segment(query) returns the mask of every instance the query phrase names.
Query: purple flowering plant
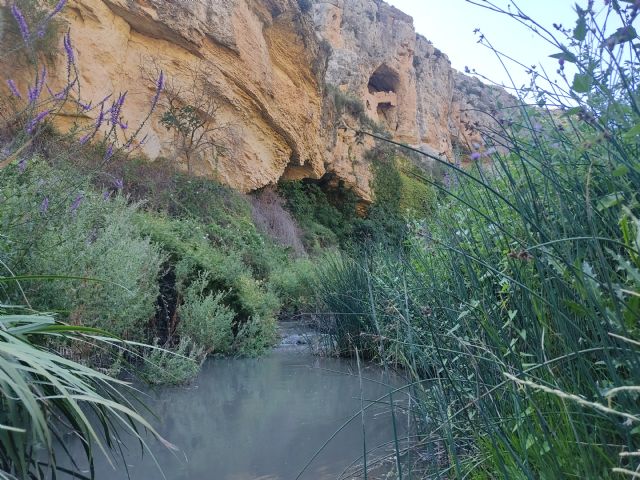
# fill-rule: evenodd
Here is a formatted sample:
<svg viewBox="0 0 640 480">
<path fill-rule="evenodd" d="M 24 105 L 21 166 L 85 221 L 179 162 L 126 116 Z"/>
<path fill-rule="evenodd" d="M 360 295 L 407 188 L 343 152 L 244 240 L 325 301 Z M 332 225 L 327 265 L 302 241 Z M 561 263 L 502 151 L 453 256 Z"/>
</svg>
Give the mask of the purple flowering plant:
<svg viewBox="0 0 640 480">
<path fill-rule="evenodd" d="M 32 143 L 45 129 L 46 122 L 63 111 L 65 115 L 79 119 L 67 133 L 67 143 L 81 149 L 93 143 L 104 150 L 103 162 L 107 162 L 116 154 L 128 155 L 141 145 L 137 139 L 155 109 L 164 84 L 163 75 L 161 71 L 154 95 L 150 100 L 150 106 L 147 116 L 133 129 L 122 116 L 126 103 L 127 92 L 105 94 L 101 100 L 83 98 L 81 94 L 79 69 L 70 30 L 64 33 L 61 40 L 49 42 L 60 46 L 55 51 L 59 67 L 60 58 L 64 58 L 66 72 L 62 87 L 54 88 L 49 81 L 52 75 L 48 72 L 39 41 L 52 30 L 59 29 L 53 20 L 64 8 L 67 0 L 59 0 L 51 10 L 34 14 L 24 1 L 11 4 L 9 8 L 19 46 L 14 53 L 21 59 L 26 59 L 31 75 L 26 78 L 3 78 L 7 91 L 8 114 L 0 118 L 0 126 L 4 131 L 11 132 L 9 145 L 5 145 L 4 154 L 0 159 L 0 168 L 20 160 L 20 156 L 28 153 L 24 146 Z"/>
</svg>

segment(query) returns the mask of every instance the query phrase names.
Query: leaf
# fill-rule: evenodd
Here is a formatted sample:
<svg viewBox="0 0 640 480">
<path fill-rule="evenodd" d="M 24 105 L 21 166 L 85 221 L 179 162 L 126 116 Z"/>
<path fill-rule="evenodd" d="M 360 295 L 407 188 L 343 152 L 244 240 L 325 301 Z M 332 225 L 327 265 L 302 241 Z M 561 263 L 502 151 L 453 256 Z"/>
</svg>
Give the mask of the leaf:
<svg viewBox="0 0 640 480">
<path fill-rule="evenodd" d="M 568 62 L 573 63 L 577 63 L 577 57 L 572 53 L 567 50 L 567 51 L 564 52 L 551 55 L 548 57 L 552 58 L 559 59 L 557 60 L 563 59 Z"/>
<path fill-rule="evenodd" d="M 540 455 L 543 455 L 547 453 L 551 450 L 551 448 L 548 442 L 549 441 L 544 441 L 542 447 L 540 451 Z"/>
<path fill-rule="evenodd" d="M 597 211 L 603 211 L 618 205 L 624 200 L 624 196 L 622 192 L 615 192 L 600 198 L 597 203 Z"/>
<path fill-rule="evenodd" d="M 574 107 L 565 111 L 562 115 L 563 117 L 567 117 L 572 115 L 576 115 L 583 111 L 582 107 Z"/>
<path fill-rule="evenodd" d="M 583 74 L 577 73 L 574 77 L 572 88 L 575 92 L 580 93 L 587 93 L 590 91 L 592 84 L 592 76 L 588 74 Z"/>
<path fill-rule="evenodd" d="M 603 42 L 603 46 L 611 50 L 617 45 L 618 45 L 635 40 L 638 36 L 636 31 L 634 27 L 629 25 L 618 29 Z"/>
<path fill-rule="evenodd" d="M 525 445 L 525 449 L 528 450 L 535 444 L 535 440 L 533 436 L 530 433 L 527 437 Z"/>
<path fill-rule="evenodd" d="M 621 165 L 615 169 L 612 173 L 613 176 L 618 177 L 622 177 L 626 175 L 630 172 L 629 168 L 625 165 Z"/>
<path fill-rule="evenodd" d="M 636 136 L 640 135 L 640 124 L 639 124 L 634 127 L 633 127 L 628 131 L 623 134 L 623 138 L 627 140 L 631 140 L 635 138 Z"/>
<path fill-rule="evenodd" d="M 566 301 L 564 302 L 567 307 L 576 315 L 581 316 L 585 316 L 589 314 L 589 310 L 582 305 L 578 303 L 571 301 Z"/>
<path fill-rule="evenodd" d="M 577 20 L 577 24 L 573 32 L 574 38 L 580 42 L 584 41 L 586 37 L 587 29 L 587 25 L 586 20 L 584 16 L 579 16 L 581 17 Z"/>
</svg>

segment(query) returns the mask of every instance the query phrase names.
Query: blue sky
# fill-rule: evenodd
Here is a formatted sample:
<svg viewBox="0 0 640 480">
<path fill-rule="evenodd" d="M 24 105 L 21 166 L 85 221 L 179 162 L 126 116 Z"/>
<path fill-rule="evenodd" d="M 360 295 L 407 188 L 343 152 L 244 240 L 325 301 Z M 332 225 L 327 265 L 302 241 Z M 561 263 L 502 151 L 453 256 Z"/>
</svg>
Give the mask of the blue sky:
<svg viewBox="0 0 640 480">
<path fill-rule="evenodd" d="M 492 52 L 477 43 L 477 37 L 472 31 L 478 27 L 496 47 L 529 65 L 542 63 L 549 72 L 554 74 L 558 63 L 547 56 L 557 52 L 552 46 L 541 40 L 514 21 L 505 16 L 468 3 L 464 0 L 385 0 L 413 17 L 417 31 L 433 42 L 435 46 L 448 55 L 454 67 L 462 71 L 466 65 L 477 70 L 498 83 L 509 84 L 508 77 Z M 516 3 L 523 11 L 543 25 L 552 28 L 553 22 L 571 26 L 575 25 L 576 15 L 574 10 L 576 1 L 567 0 L 520 0 Z M 528 78 L 522 67 L 509 68 L 518 86 L 522 85 Z M 493 0 L 495 4 L 506 7 L 510 2 L 506 0 Z M 586 0 L 577 0 L 580 5 L 586 5 Z M 595 0 L 603 4 L 602 0 Z"/>
</svg>

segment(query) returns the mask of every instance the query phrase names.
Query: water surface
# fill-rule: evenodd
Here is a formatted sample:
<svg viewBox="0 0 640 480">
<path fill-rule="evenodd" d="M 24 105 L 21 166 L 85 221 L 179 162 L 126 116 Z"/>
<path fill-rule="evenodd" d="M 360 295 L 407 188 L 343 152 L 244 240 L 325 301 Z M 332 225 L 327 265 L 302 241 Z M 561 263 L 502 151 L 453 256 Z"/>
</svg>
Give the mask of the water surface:
<svg viewBox="0 0 640 480">
<path fill-rule="evenodd" d="M 350 418 L 360 410 L 361 400 L 360 384 L 355 363 L 348 360 L 318 357 L 290 349 L 273 351 L 269 356 L 256 359 L 214 359 L 207 361 L 196 381 L 189 387 L 148 390 L 149 397 L 146 402 L 159 418 L 154 423 L 165 438 L 180 448 L 180 452 L 173 454 L 157 444 L 151 448 L 168 480 L 294 480 L 306 464 L 330 437 Z M 336 479 L 347 466 L 362 455 L 363 445 L 362 420 L 358 417 L 334 438 L 300 478 L 321 480 Z M 366 441 L 370 448 L 393 440 L 393 428 L 388 405 L 377 404 L 365 414 Z M 139 480 L 156 480 L 162 477 L 148 454 L 141 458 L 139 448 L 133 443 L 127 447 L 126 463 L 132 479 Z M 374 400 L 388 393 L 383 372 L 376 367 L 368 366 L 363 369 L 363 399 Z M 128 478 L 123 464 L 114 471 L 104 459 L 98 459 L 98 479 L 115 479 Z M 385 448 L 381 452 L 388 455 L 392 450 Z"/>
</svg>

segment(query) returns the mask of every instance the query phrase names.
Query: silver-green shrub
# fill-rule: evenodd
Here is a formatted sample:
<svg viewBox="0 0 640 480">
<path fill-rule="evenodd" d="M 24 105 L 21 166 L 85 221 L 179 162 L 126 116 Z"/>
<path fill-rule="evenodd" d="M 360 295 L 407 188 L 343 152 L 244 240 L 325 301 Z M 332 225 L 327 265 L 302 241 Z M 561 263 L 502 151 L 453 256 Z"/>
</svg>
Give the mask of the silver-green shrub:
<svg viewBox="0 0 640 480">
<path fill-rule="evenodd" d="M 168 350 L 160 348 L 156 345 L 145 357 L 145 361 L 139 375 L 147 382 L 154 385 L 181 385 L 187 383 L 191 380 L 196 377 L 206 356 L 203 348 L 199 346 L 189 338 L 185 336 L 180 341 L 177 347 L 173 350 Z"/>
<path fill-rule="evenodd" d="M 62 169 L 54 169 L 34 158 L 24 171 L 4 172 L 0 178 L 1 186 L 0 219 L 3 234 L 0 238 L 0 248 L 7 253 L 5 257 L 13 270 L 38 275 L 73 277 L 47 281 L 26 282 L 22 284 L 33 307 L 57 312 L 70 323 L 105 329 L 126 340 L 147 341 L 146 324 L 154 316 L 158 290 L 157 278 L 163 257 L 158 248 L 142 235 L 132 219 L 138 207 L 127 203 L 121 195 L 102 196 L 92 191 L 79 179 Z"/>
<path fill-rule="evenodd" d="M 182 336 L 189 337 L 204 349 L 207 354 L 216 353 L 227 353 L 231 348 L 233 341 L 233 332 L 232 328 L 235 317 L 235 313 L 223 303 L 225 292 L 207 293 L 206 290 L 209 282 L 208 275 L 200 274 L 198 278 L 187 288 L 184 302 L 179 309 L 180 322 L 178 326 L 178 333 Z"/>
</svg>

